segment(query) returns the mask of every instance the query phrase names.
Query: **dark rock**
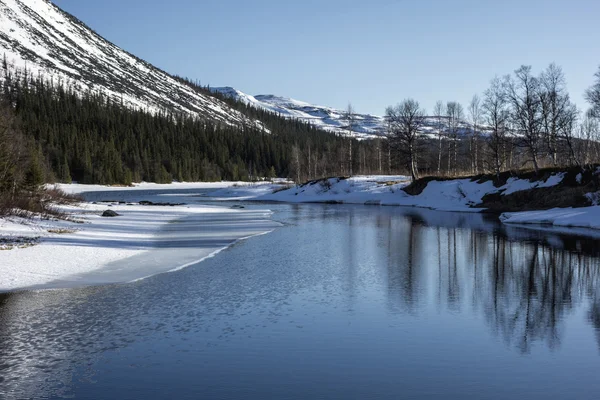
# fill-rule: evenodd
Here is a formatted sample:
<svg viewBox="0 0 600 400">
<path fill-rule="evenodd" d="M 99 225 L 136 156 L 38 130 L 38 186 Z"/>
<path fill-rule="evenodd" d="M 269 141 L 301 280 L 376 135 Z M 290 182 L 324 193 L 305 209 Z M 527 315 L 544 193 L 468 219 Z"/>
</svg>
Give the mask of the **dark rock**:
<svg viewBox="0 0 600 400">
<path fill-rule="evenodd" d="M 112 210 L 107 210 L 103 212 L 102 217 L 115 217 L 119 216 L 119 214 Z"/>
<path fill-rule="evenodd" d="M 241 205 L 233 205 L 229 208 L 236 209 L 244 209 L 245 207 Z"/>
<path fill-rule="evenodd" d="M 139 205 L 152 206 L 179 206 L 186 205 L 186 203 L 176 203 L 162 202 L 156 203 L 149 201 L 143 200 L 138 202 Z"/>
</svg>

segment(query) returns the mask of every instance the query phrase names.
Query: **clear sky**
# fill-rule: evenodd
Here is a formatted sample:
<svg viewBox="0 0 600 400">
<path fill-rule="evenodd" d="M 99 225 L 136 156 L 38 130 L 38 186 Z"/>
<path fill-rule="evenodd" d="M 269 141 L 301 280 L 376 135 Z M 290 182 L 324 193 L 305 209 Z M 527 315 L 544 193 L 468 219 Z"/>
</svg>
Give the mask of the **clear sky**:
<svg viewBox="0 0 600 400">
<path fill-rule="evenodd" d="M 473 94 L 481 94 L 494 76 L 510 73 L 523 64 L 532 65 L 536 73 L 553 61 L 563 67 L 571 96 L 580 108 L 588 108 L 582 96 L 600 65 L 600 0 L 410 0 L 304 0 L 300 1 L 268 0 L 53 0 L 57 5 L 79 18 L 101 35 L 130 52 L 171 73 L 186 76 L 212 86 L 232 86 L 250 94 L 274 94 L 343 109 L 350 101 L 358 112 L 383 114 L 386 107 L 409 97 L 415 98 L 430 112 L 436 100 L 458 100 L 466 106 Z"/>
</svg>

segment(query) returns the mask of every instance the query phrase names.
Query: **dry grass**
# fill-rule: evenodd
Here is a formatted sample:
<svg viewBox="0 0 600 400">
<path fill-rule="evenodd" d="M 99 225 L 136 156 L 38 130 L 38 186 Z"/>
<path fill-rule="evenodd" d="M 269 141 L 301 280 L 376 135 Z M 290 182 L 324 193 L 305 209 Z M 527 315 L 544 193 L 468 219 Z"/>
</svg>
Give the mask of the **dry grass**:
<svg viewBox="0 0 600 400">
<path fill-rule="evenodd" d="M 376 183 L 380 185 L 391 186 L 402 183 L 405 183 L 406 181 L 397 180 L 395 181 L 377 181 Z"/>
<path fill-rule="evenodd" d="M 77 231 L 73 229 L 59 228 L 57 229 L 48 229 L 47 232 L 54 234 L 69 234 L 74 233 Z"/>
<path fill-rule="evenodd" d="M 20 248 L 21 249 L 31 247 L 36 245 L 39 241 L 39 237 L 0 237 L 0 251 L 7 250 L 12 250 L 16 248 Z"/>
<path fill-rule="evenodd" d="M 44 218 L 52 218 L 65 219 L 69 218 L 56 207 L 56 206 L 77 204 L 83 201 L 82 197 L 68 194 L 55 187 L 51 188 L 34 191 L 23 192 L 16 196 L 6 196 L 0 197 L 0 216 L 16 216 L 26 218 L 37 216 Z"/>
</svg>

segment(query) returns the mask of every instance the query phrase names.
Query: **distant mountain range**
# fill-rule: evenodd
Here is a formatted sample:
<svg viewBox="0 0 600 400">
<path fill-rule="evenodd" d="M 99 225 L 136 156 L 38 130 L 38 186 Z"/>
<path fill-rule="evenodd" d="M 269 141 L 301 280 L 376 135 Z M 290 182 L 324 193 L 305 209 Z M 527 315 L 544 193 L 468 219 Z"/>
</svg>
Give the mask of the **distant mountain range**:
<svg viewBox="0 0 600 400">
<path fill-rule="evenodd" d="M 287 118 L 293 118 L 308 122 L 319 128 L 329 131 L 364 138 L 376 136 L 380 136 L 385 134 L 385 122 L 383 117 L 367 114 L 354 114 L 354 124 L 351 134 L 348 130 L 348 122 L 345 116 L 347 112 L 329 107 L 315 105 L 290 98 L 272 95 L 260 95 L 252 96 L 231 87 L 219 87 L 210 89 L 216 92 L 253 106 L 275 113 Z"/>
<path fill-rule="evenodd" d="M 290 98 L 272 95 L 257 95 L 253 96 L 231 87 L 217 87 L 210 89 L 213 91 L 255 107 L 275 113 L 287 118 L 292 118 L 307 122 L 324 130 L 364 139 L 378 137 L 386 135 L 386 124 L 385 117 L 368 114 L 354 113 L 352 132 L 348 131 L 348 123 L 346 111 L 324 106 L 315 105 Z M 431 137 L 437 135 L 439 123 L 437 117 L 427 116 L 422 129 L 423 135 Z M 459 124 L 458 135 L 465 135 L 473 132 L 470 124 L 464 121 Z M 448 129 L 445 117 L 439 126 L 445 133 Z"/>
</svg>

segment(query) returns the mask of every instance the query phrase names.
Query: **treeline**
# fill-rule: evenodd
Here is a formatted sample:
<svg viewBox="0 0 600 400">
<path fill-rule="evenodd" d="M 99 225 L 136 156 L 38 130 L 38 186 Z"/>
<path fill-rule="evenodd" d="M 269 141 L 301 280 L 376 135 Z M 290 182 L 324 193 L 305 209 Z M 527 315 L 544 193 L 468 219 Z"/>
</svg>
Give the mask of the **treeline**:
<svg viewBox="0 0 600 400">
<path fill-rule="evenodd" d="M 582 113 L 570 99 L 563 70 L 555 64 L 550 64 L 540 75 L 534 75 L 530 66 L 522 66 L 510 75 L 494 78 L 482 97 L 475 95 L 466 109 L 459 103 L 454 101 L 437 103 L 431 116 L 427 117 L 417 101 L 409 99 L 387 109 L 388 135 L 400 163 L 415 179 L 422 173 L 453 176 L 465 174 L 493 173 L 498 174 L 502 171 L 531 168 L 537 172 L 542 167 L 584 165 L 600 162 L 600 70 L 596 75 L 596 81 L 585 95 L 591 107 Z M 421 130 L 426 118 L 435 119 L 437 128 L 436 138 L 424 137 Z"/>
<path fill-rule="evenodd" d="M 1 95 L 5 114 L 13 113 L 18 122 L 18 129 L 43 168 L 45 181 L 121 184 L 142 181 L 162 182 L 183 181 L 250 180 L 260 177 L 293 177 L 301 180 L 321 176 L 345 174 L 354 167 L 354 171 L 371 169 L 374 163 L 371 156 L 376 147 L 373 143 L 359 142 L 318 130 L 308 124 L 229 102 L 252 118 L 260 120 L 269 132 L 256 127 L 220 125 L 184 114 L 165 112 L 154 114 L 129 108 L 101 94 L 89 92 L 79 93 L 72 88 L 50 84 L 43 76 L 31 76 L 25 71 L 10 72 L 5 68 Z M 351 142 L 362 157 L 350 161 L 345 153 Z"/>
</svg>

